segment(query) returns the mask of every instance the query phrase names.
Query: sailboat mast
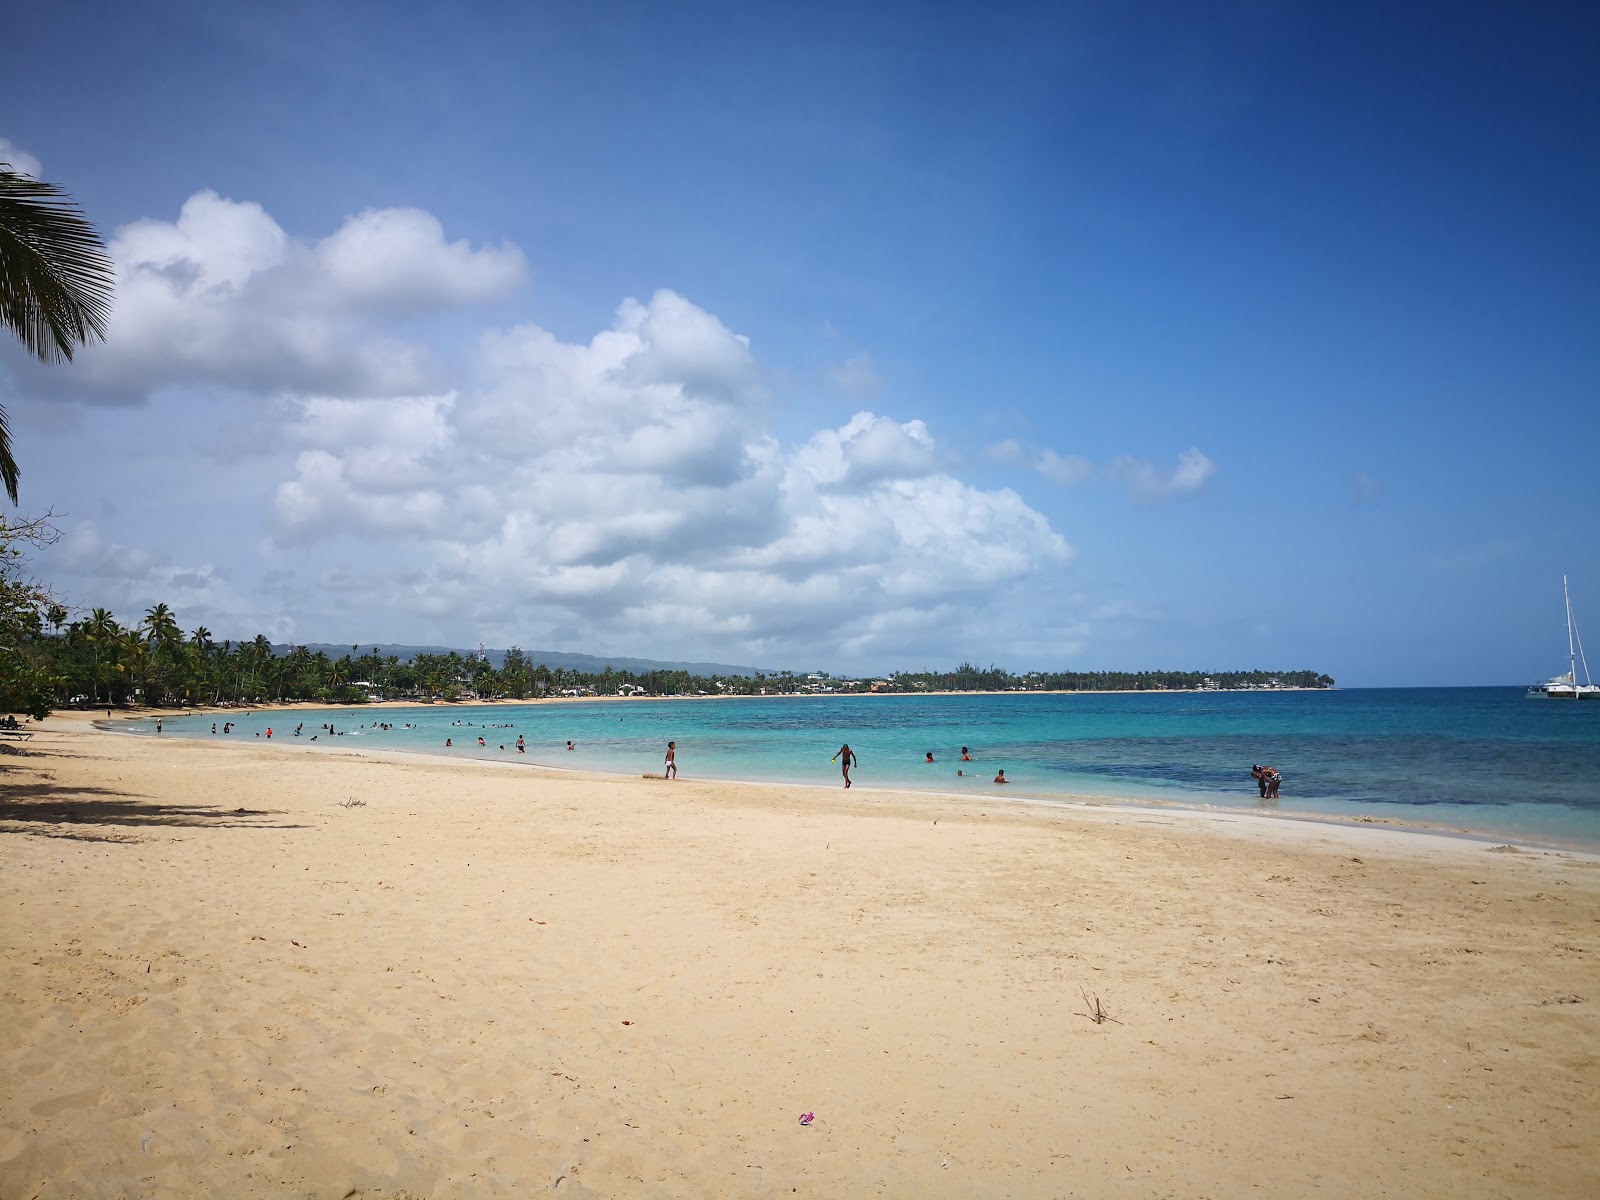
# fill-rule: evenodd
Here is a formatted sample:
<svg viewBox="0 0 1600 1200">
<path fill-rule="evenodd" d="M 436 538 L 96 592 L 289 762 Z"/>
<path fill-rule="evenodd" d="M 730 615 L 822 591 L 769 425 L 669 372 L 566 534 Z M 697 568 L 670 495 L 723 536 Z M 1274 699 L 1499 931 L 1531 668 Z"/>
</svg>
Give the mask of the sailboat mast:
<svg viewBox="0 0 1600 1200">
<path fill-rule="evenodd" d="M 1570 677 L 1573 684 L 1577 686 L 1576 665 L 1576 654 L 1573 637 L 1573 625 L 1567 577 L 1564 573 L 1563 578 L 1563 587 L 1569 638 L 1569 669 L 1571 673 Z"/>
</svg>

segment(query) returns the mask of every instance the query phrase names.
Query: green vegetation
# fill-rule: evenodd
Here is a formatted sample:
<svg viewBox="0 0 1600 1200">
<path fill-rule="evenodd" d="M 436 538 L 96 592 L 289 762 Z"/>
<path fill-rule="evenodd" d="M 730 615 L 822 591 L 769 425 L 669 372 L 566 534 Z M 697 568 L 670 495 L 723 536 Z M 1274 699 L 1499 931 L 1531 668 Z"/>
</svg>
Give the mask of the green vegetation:
<svg viewBox="0 0 1600 1200">
<path fill-rule="evenodd" d="M 896 691 L 1006 691 L 1023 690 L 1078 691 L 1229 690 L 1272 688 L 1331 688 L 1336 683 L 1332 677 L 1310 670 L 1282 671 L 1161 671 L 1031 672 L 1018 676 L 992 666 L 983 671 L 965 662 L 952 672 L 928 672 L 895 675 Z"/>
<path fill-rule="evenodd" d="M 1333 679 L 1310 671 L 1212 673 L 1180 672 L 1011 673 L 964 664 L 952 672 L 897 673 L 885 679 L 846 680 L 791 673 L 701 677 L 680 670 L 583 672 L 534 664 L 520 648 L 510 649 L 499 667 L 462 653 L 421 654 L 408 662 L 356 646 L 339 658 L 301 648 L 277 654 L 264 634 L 246 642 L 217 641 L 203 625 L 186 636 L 166 604 L 153 605 L 135 628 L 123 627 L 102 607 L 75 621 L 40 588 L 17 577 L 19 535 L 37 544 L 50 539 L 48 526 L 37 522 L 23 529 L 0 527 L 0 707 L 41 717 L 52 707 L 239 705 L 296 701 L 347 704 L 383 699 L 421 702 L 576 695 L 754 695 L 769 694 L 1018 690 L 1191 689 L 1199 687 L 1332 686 Z"/>
<path fill-rule="evenodd" d="M 111 308 L 114 272 L 98 234 L 67 195 L 54 186 L 10 170 L 10 164 L 0 163 L 0 323 L 19 337 L 29 353 L 47 363 L 71 360 L 75 349 L 92 339 L 104 339 Z M 0 406 L 0 482 L 13 504 L 18 502 L 19 468 L 14 458 L 5 411 Z"/>
</svg>

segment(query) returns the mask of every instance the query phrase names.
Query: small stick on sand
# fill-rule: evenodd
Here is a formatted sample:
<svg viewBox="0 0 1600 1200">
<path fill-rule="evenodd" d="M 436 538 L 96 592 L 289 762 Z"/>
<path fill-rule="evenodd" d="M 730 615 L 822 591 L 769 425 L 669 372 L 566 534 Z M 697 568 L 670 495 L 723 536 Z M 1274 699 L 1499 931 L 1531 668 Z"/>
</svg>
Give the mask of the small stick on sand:
<svg viewBox="0 0 1600 1200">
<path fill-rule="evenodd" d="M 1080 993 L 1083 997 L 1089 1018 L 1097 1024 L 1108 1022 L 1119 1024 L 1124 1024 L 1115 1018 L 1111 1018 L 1105 1011 L 1098 996 L 1094 996 L 1092 1002 L 1088 993 L 1080 987 Z"/>
</svg>

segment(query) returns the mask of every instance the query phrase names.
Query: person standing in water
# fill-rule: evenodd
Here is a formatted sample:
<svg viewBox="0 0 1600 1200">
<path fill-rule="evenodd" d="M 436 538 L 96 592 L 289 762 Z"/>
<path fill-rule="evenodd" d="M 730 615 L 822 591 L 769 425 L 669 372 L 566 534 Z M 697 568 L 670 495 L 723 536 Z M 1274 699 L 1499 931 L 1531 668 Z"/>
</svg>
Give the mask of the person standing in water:
<svg viewBox="0 0 1600 1200">
<path fill-rule="evenodd" d="M 675 741 L 669 741 L 664 760 L 665 764 L 664 777 L 671 779 L 676 778 L 677 772 L 675 757 Z"/>
<path fill-rule="evenodd" d="M 858 758 L 846 742 L 830 761 L 841 761 L 844 784 L 844 788 L 850 788 L 852 784 L 850 776 L 851 767 L 858 764 Z"/>
</svg>

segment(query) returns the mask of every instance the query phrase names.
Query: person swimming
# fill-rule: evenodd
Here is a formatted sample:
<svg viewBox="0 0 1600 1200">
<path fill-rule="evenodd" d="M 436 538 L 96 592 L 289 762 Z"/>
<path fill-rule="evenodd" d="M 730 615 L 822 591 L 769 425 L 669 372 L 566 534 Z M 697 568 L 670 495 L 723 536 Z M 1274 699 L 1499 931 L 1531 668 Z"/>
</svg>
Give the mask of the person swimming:
<svg viewBox="0 0 1600 1200">
<path fill-rule="evenodd" d="M 998 770 L 996 777 L 992 781 L 997 784 L 1006 784 L 1009 782 L 1005 777 L 1005 772 L 1003 768 Z"/>
</svg>

